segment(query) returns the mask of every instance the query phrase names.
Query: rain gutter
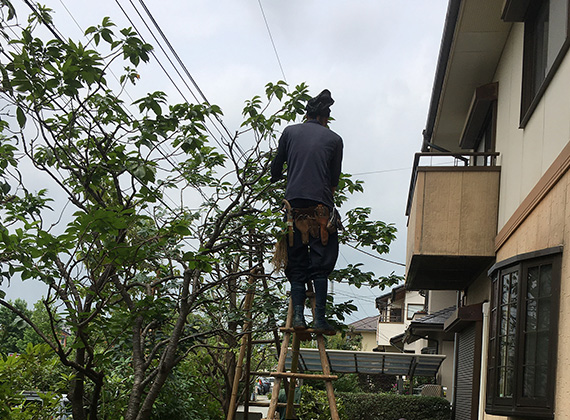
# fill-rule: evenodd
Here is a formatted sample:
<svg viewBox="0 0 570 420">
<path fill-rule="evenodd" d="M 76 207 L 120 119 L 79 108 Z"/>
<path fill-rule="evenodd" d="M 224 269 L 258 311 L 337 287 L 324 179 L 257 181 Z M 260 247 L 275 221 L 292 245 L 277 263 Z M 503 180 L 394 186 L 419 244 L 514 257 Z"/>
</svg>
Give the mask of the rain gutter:
<svg viewBox="0 0 570 420">
<path fill-rule="evenodd" d="M 428 152 L 431 147 L 440 151 L 444 151 L 431 144 L 431 140 L 438 110 L 450 54 L 462 0 L 450 0 L 448 6 L 440 48 L 431 98 L 425 129 L 423 131 L 423 139 L 421 151 Z"/>
</svg>

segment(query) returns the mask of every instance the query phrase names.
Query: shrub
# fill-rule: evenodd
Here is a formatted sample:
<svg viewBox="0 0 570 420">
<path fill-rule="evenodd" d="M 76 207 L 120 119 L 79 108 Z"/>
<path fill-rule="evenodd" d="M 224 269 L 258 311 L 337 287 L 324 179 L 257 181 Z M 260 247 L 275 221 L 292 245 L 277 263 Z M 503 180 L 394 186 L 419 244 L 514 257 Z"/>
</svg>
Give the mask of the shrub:
<svg viewBox="0 0 570 420">
<path fill-rule="evenodd" d="M 313 389 L 311 386 L 303 385 L 301 389 L 301 395 L 300 406 L 297 412 L 298 418 L 305 420 L 331 420 L 329 403 L 326 391 Z M 341 419 L 348 419 L 352 417 L 346 415 L 342 402 L 338 397 L 337 400 L 337 408 Z"/>
<path fill-rule="evenodd" d="M 344 415 L 340 419 L 347 420 L 397 420 L 403 418 L 407 420 L 449 420 L 451 416 L 450 404 L 446 399 L 437 397 L 409 396 L 405 395 L 356 393 L 337 393 L 337 401 L 341 399 L 344 410 Z"/>
</svg>

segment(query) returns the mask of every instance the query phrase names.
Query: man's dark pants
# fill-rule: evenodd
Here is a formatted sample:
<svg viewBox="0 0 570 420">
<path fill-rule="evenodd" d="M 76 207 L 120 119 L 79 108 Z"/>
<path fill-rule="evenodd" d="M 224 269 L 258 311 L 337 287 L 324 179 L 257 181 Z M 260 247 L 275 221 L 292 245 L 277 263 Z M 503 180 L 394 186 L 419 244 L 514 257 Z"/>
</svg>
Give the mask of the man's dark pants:
<svg viewBox="0 0 570 420">
<path fill-rule="evenodd" d="M 304 305 L 306 294 L 306 284 L 309 280 L 313 280 L 317 307 L 324 308 L 326 302 L 328 277 L 334 268 L 338 257 L 339 247 L 337 233 L 329 234 L 327 246 L 323 245 L 320 238 L 314 238 L 309 235 L 309 244 L 302 244 L 301 233 L 294 227 L 294 243 L 292 247 L 288 247 L 288 261 L 285 273 L 291 285 L 291 299 L 294 306 Z"/>
</svg>

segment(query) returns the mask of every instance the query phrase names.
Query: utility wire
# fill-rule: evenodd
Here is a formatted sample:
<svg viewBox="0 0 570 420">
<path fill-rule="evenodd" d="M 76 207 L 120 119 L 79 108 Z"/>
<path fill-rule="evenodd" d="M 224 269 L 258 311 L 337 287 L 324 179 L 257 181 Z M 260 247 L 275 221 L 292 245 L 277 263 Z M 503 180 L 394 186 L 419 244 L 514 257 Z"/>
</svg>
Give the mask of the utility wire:
<svg viewBox="0 0 570 420">
<path fill-rule="evenodd" d="M 186 75 L 194 86 L 205 103 L 210 106 L 210 103 L 198 85 L 188 70 L 186 66 L 166 36 L 143 0 L 139 0 L 139 1 L 161 37 L 168 47 L 170 51 Z M 216 119 L 231 140 L 233 136 L 223 122 L 220 116 L 216 115 Z M 129 0 L 149 30 L 148 26 L 134 5 L 132 0 Z M 237 142 L 236 147 L 243 156 L 244 152 Z M 159 41 L 155 39 L 160 45 Z M 219 134 L 223 137 L 222 133 Z"/>
<path fill-rule="evenodd" d="M 399 171 L 410 170 L 413 168 L 409 167 L 405 167 L 407 168 L 399 168 L 383 170 L 371 171 L 367 172 L 355 173 L 350 174 L 353 176 L 356 176 L 372 174 L 383 173 L 394 172 Z"/>
<path fill-rule="evenodd" d="M 62 35 L 54 28 L 56 27 L 52 25 L 48 22 L 43 19 L 42 15 L 38 12 L 33 4 L 28 0 L 23 0 L 38 18 L 48 29 L 60 42 L 64 43 Z"/>
<path fill-rule="evenodd" d="M 189 103 L 188 99 L 185 96 L 182 92 L 180 88 L 175 82 L 170 74 L 166 69 L 153 51 L 151 53 L 165 74 L 174 86 L 181 96 L 185 102 Z M 116 3 L 140 37 L 142 41 L 146 43 L 144 38 L 128 14 L 119 2 L 118 0 L 115 0 Z M 193 95 L 196 101 L 199 102 L 196 96 Z"/>
<path fill-rule="evenodd" d="M 355 246 L 352 245 L 347 243 L 346 245 L 364 254 L 382 261 L 400 266 L 405 267 L 405 264 L 398 262 L 397 262 L 380 257 L 366 251 L 360 249 Z"/>
<path fill-rule="evenodd" d="M 61 4 L 68 14 L 85 38 L 89 39 L 85 34 L 85 32 L 75 17 L 63 1 L 64 0 L 59 0 Z M 111 68 L 108 69 L 113 76 L 116 81 L 120 84 L 120 80 L 113 71 Z M 130 100 L 134 102 L 134 100 L 126 89 L 124 91 L 129 98 Z"/>
<path fill-rule="evenodd" d="M 270 28 L 263 8 L 261 0 L 257 0 L 265 23 L 274 52 L 283 77 L 283 79 L 287 84 L 287 81 L 283 67 L 276 47 Z"/>
<path fill-rule="evenodd" d="M 386 173 L 391 172 L 402 171 L 407 170 L 408 171 L 412 170 L 412 167 L 407 167 L 405 168 L 398 168 L 382 170 L 373 171 L 357 173 L 352 173 L 349 175 L 356 176 L 365 175 L 381 173 Z M 430 166 L 447 166 L 450 164 L 443 162 L 445 163 L 441 163 L 433 164 Z"/>
<path fill-rule="evenodd" d="M 170 63 L 192 95 L 197 103 L 201 102 L 192 90 L 178 70 L 158 39 L 154 34 L 144 18 L 134 4 L 132 0 L 129 1 L 158 45 Z M 188 100 L 159 59 L 155 53 L 151 51 L 153 56 L 163 71 L 187 104 L 191 104 Z M 135 30 L 146 44 L 146 42 L 141 32 L 137 27 L 129 15 L 119 2 L 118 0 L 115 0 L 116 3 Z M 211 136 L 221 149 L 225 151 L 225 145 L 214 135 L 210 129 L 206 126 L 206 129 Z M 216 125 L 213 122 L 210 117 L 208 117 L 218 132 L 222 137 L 223 141 L 223 135 Z M 244 153 L 236 143 L 239 151 L 243 154 Z M 208 99 L 204 99 L 207 104 L 209 104 Z M 217 122 L 220 122 L 219 118 Z M 227 128 L 225 132 L 228 132 Z M 201 90 L 197 89 L 201 92 Z"/>
<path fill-rule="evenodd" d="M 64 43 L 62 34 L 57 29 L 54 24 L 46 21 L 42 19 L 41 21 L 48 29 L 60 42 Z M 176 214 L 176 212 L 159 196 L 155 194 L 155 198 L 171 212 L 171 213 Z M 34 5 L 28 0 L 24 0 L 35 15 L 40 16 Z M 175 168 L 179 166 L 172 163 L 161 149 L 157 147 L 156 150 L 158 150 L 161 155 Z M 188 243 L 186 239 L 185 242 L 192 248 L 196 249 L 195 245 Z M 126 110 L 131 116 L 130 111 Z"/>
</svg>

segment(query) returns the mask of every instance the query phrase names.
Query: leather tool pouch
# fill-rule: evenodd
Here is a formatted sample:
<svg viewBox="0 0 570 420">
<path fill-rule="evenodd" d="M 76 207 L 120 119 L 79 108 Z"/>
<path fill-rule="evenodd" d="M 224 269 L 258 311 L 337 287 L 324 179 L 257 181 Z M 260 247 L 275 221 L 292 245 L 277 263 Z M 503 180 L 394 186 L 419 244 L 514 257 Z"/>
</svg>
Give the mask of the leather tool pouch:
<svg viewBox="0 0 570 420">
<path fill-rule="evenodd" d="M 315 218 L 319 226 L 320 234 L 321 241 L 323 245 L 327 245 L 329 236 L 329 232 L 327 229 L 327 225 L 329 221 L 330 211 L 325 205 L 319 204 L 315 210 Z"/>
<path fill-rule="evenodd" d="M 303 244 L 309 244 L 309 237 L 320 238 L 323 245 L 327 245 L 328 241 L 329 233 L 336 232 L 336 229 L 332 230 L 328 227 L 330 216 L 330 211 L 325 205 L 319 205 L 318 206 L 306 208 L 296 208 L 292 209 L 295 226 L 301 234 Z"/>
<path fill-rule="evenodd" d="M 295 224 L 296 228 L 300 231 L 303 244 L 308 244 L 309 240 L 309 233 L 311 226 L 311 222 L 310 217 L 304 214 L 301 214 L 295 218 Z"/>
</svg>

